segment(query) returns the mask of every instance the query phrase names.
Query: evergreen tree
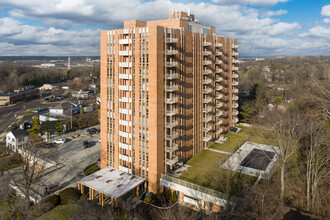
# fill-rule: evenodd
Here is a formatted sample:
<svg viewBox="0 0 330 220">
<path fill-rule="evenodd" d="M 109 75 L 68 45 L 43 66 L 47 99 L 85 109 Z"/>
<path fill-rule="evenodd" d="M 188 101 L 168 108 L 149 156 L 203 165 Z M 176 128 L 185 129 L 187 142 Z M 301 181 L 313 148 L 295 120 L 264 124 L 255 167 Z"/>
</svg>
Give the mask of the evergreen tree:
<svg viewBox="0 0 330 220">
<path fill-rule="evenodd" d="M 41 138 L 39 134 L 40 132 L 41 127 L 39 119 L 36 115 L 35 118 L 34 116 L 31 122 L 32 127 L 28 130 L 29 134 L 29 138 L 32 144 L 41 141 Z"/>
</svg>

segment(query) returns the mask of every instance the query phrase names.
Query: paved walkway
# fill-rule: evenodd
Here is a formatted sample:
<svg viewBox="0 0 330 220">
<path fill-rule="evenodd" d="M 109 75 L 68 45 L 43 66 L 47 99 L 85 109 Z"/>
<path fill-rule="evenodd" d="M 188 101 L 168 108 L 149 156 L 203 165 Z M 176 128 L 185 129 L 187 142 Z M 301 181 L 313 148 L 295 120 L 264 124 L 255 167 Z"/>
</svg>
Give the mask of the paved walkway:
<svg viewBox="0 0 330 220">
<path fill-rule="evenodd" d="M 219 153 L 230 155 L 232 154 L 232 153 L 224 151 L 222 151 L 210 148 L 204 148 L 207 150 L 213 151 Z"/>
</svg>

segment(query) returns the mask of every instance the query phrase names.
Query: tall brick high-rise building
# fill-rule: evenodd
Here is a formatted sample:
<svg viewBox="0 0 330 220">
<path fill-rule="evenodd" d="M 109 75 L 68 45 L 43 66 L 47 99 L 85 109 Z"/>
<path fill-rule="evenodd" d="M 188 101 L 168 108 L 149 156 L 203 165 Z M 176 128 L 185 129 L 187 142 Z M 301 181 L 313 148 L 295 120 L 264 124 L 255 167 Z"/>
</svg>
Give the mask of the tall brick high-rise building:
<svg viewBox="0 0 330 220">
<path fill-rule="evenodd" d="M 193 15 L 182 12 L 169 13 L 169 19 L 145 22 L 135 20 L 124 22 L 124 29 L 101 31 L 101 168 L 111 166 L 123 171 L 146 178 L 149 192 L 157 192 L 160 188 L 159 181 L 162 173 L 166 173 L 175 167 L 180 162 L 184 162 L 218 139 L 238 122 L 238 94 L 237 54 L 237 40 L 215 35 L 215 27 L 203 25 L 196 21 Z"/>
</svg>

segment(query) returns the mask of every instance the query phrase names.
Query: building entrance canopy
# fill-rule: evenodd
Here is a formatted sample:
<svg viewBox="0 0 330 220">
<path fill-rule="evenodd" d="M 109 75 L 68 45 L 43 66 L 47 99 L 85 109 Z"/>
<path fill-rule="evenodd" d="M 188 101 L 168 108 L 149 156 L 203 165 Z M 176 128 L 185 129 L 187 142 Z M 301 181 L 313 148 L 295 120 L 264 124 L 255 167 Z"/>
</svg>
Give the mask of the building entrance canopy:
<svg viewBox="0 0 330 220">
<path fill-rule="evenodd" d="M 79 183 L 93 189 L 98 191 L 113 198 L 117 199 L 136 188 L 145 182 L 145 178 L 140 177 L 130 174 L 124 172 L 113 167 L 109 166 L 103 169 L 96 172 L 80 180 Z"/>
</svg>

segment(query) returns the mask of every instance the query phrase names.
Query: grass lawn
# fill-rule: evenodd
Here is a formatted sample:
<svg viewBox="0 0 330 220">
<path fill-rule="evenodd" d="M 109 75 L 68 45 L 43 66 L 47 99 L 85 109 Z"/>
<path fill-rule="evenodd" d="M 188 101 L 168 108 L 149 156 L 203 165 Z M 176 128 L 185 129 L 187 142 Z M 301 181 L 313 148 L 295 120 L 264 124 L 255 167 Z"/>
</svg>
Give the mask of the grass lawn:
<svg viewBox="0 0 330 220">
<path fill-rule="evenodd" d="M 271 131 L 260 129 L 243 127 L 241 131 L 237 133 L 234 133 L 230 132 L 225 135 L 228 139 L 225 143 L 222 144 L 216 143 L 211 144 L 209 147 L 215 149 L 228 152 L 232 152 L 238 149 L 244 142 L 248 140 L 249 141 L 261 144 L 276 145 L 274 141 L 271 137 Z"/>
<path fill-rule="evenodd" d="M 11 215 L 12 217 L 11 209 L 8 204 L 7 202 L 0 202 L 0 219 L 5 220 L 10 219 Z"/>
<path fill-rule="evenodd" d="M 83 171 L 86 176 L 91 175 L 93 173 L 98 171 L 99 170 L 101 169 L 95 164 L 97 163 L 94 163 L 85 168 L 85 170 Z"/>
<path fill-rule="evenodd" d="M 72 219 L 74 215 L 83 211 L 83 209 L 81 206 L 74 204 L 70 204 L 72 205 L 60 205 L 56 207 L 50 211 L 38 218 L 40 220 L 45 220 L 52 219 L 61 220 Z"/>
</svg>

